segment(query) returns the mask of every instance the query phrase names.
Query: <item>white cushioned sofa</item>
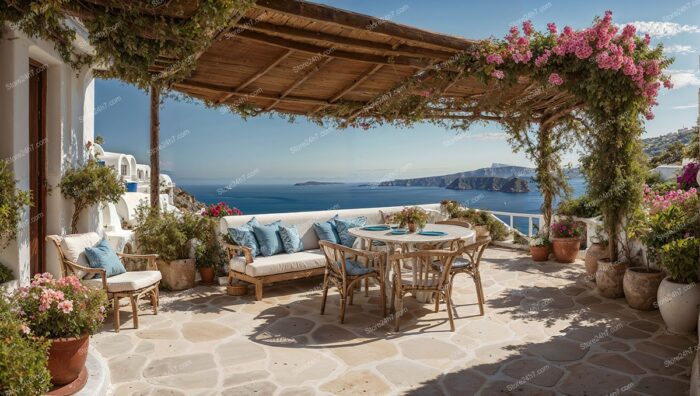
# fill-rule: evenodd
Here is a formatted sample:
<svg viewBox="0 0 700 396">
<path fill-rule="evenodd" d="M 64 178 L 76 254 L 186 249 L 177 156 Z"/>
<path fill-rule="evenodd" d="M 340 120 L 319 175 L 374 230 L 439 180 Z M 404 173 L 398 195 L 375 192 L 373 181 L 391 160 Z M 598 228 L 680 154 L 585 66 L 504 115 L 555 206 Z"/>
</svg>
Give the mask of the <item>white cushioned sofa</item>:
<svg viewBox="0 0 700 396">
<path fill-rule="evenodd" d="M 333 210 L 305 212 L 237 216 L 228 216 L 221 219 L 220 228 L 221 235 L 227 235 L 229 228 L 239 227 L 243 226 L 254 217 L 262 224 L 268 224 L 280 219 L 284 225 L 296 227 L 302 240 L 304 250 L 296 253 L 283 253 L 265 257 L 260 255 L 253 258 L 249 249 L 239 246 L 227 245 L 229 252 L 229 284 L 236 279 L 254 284 L 257 300 L 261 300 L 263 296 L 263 284 L 302 278 L 324 274 L 326 261 L 324 256 L 319 247 L 319 240 L 313 226 L 314 222 L 325 222 L 337 215 L 342 219 L 353 218 L 363 216 L 367 217 L 367 224 L 384 224 L 383 215 L 391 214 L 402 210 L 404 206 L 391 207 Z M 419 205 L 431 214 L 431 222 L 442 220 L 439 204 Z"/>
</svg>

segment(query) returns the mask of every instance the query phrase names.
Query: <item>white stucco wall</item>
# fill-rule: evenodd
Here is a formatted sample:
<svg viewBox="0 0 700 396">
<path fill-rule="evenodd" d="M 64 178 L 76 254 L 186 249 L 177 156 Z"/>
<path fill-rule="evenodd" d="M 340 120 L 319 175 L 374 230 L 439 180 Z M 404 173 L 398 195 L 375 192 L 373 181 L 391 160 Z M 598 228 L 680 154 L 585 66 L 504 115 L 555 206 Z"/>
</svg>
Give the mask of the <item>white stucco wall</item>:
<svg viewBox="0 0 700 396">
<path fill-rule="evenodd" d="M 94 80 L 90 70 L 75 71 L 63 63 L 51 43 L 29 37 L 4 25 L 0 45 L 0 158 L 10 159 L 19 187 L 26 190 L 29 186 L 29 154 L 23 155 L 28 150 L 29 140 L 28 108 L 29 94 L 28 74 L 30 58 L 47 65 L 46 141 L 47 161 L 47 181 L 51 189 L 47 201 L 46 221 L 48 234 L 65 234 L 70 232 L 70 220 L 72 213 L 72 203 L 63 198 L 57 186 L 67 165 L 82 162 L 86 159 L 85 143 L 94 139 L 94 124 L 92 114 L 94 107 Z M 18 239 L 0 253 L 0 262 L 12 269 L 16 278 L 25 284 L 29 279 L 29 210 L 23 216 Z M 81 216 L 80 232 L 98 230 L 99 210 L 95 208 Z M 47 246 L 47 270 L 57 276 L 61 273 L 55 247 Z"/>
</svg>

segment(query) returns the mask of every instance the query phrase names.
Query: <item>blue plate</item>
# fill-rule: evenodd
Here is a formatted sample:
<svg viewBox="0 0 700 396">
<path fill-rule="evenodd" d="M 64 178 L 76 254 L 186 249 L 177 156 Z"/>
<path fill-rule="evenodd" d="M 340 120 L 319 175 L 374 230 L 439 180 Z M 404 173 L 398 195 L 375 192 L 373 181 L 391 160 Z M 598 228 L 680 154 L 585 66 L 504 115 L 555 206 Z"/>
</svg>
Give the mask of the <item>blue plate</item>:
<svg viewBox="0 0 700 396">
<path fill-rule="evenodd" d="M 438 231 L 422 231 L 417 233 L 420 235 L 427 236 L 444 236 L 448 234 L 446 232 Z"/>
<path fill-rule="evenodd" d="M 370 231 L 386 231 L 390 229 L 390 227 L 389 226 L 381 225 L 377 225 L 375 226 L 368 226 L 360 228 L 363 230 Z"/>
<path fill-rule="evenodd" d="M 393 229 L 391 232 L 392 235 L 403 235 L 408 233 L 408 230 L 406 229 Z"/>
</svg>

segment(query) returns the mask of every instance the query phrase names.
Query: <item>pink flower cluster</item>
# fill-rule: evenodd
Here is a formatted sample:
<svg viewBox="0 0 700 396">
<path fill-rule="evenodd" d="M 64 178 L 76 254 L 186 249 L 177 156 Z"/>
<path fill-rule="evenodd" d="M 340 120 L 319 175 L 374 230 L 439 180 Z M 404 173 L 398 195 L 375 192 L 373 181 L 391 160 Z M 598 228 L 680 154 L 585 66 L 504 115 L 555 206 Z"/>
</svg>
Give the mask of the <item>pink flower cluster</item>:
<svg viewBox="0 0 700 396">
<path fill-rule="evenodd" d="M 600 70 L 620 71 L 634 82 L 639 95 L 644 97 L 648 106 L 645 116 L 649 119 L 653 118 L 650 108 L 657 104 L 657 99 L 662 80 L 664 88 L 671 88 L 672 84 L 668 78 L 661 75 L 659 60 L 634 60 L 634 54 L 637 49 L 636 28 L 632 25 L 628 25 L 621 29 L 612 24 L 612 11 L 606 11 L 604 17 L 596 21 L 592 27 L 577 31 L 567 25 L 556 38 L 556 44 L 550 49 L 546 49 L 535 58 L 534 65 L 540 68 L 548 64 L 552 56 L 566 57 L 571 55 L 580 60 L 592 60 Z M 532 23 L 526 20 L 522 26 L 523 36 L 517 26 L 512 26 L 505 38 L 505 51 L 499 49 L 500 52 L 488 52 L 483 55 L 487 64 L 500 65 L 508 60 L 517 63 L 528 64 L 533 56 L 530 46 L 530 40 L 533 33 Z M 556 73 L 552 73 L 548 79 L 551 84 L 562 85 L 565 80 Z M 554 36 L 558 34 L 557 26 L 553 23 L 547 23 L 547 29 L 550 35 Z M 503 79 L 503 72 L 496 70 L 490 76 Z M 648 46 L 651 38 L 646 34 L 642 42 Z"/>
<path fill-rule="evenodd" d="M 209 206 L 202 211 L 202 215 L 208 217 L 220 218 L 226 216 L 238 216 L 243 214 L 239 209 L 234 207 L 230 207 L 224 202 L 220 202 L 217 204 L 213 204 Z"/>
<path fill-rule="evenodd" d="M 677 181 L 678 187 L 686 190 L 698 186 L 697 179 L 697 175 L 700 168 L 699 164 L 695 162 L 690 162 L 683 167 L 681 174 L 677 177 Z"/>
<path fill-rule="evenodd" d="M 697 197 L 697 191 L 694 187 L 686 191 L 681 189 L 670 191 L 664 194 L 659 194 L 653 191 L 649 186 L 645 186 L 644 193 L 644 202 L 650 213 L 653 214 L 667 209 L 674 205 L 683 204 L 690 199 Z"/>
</svg>

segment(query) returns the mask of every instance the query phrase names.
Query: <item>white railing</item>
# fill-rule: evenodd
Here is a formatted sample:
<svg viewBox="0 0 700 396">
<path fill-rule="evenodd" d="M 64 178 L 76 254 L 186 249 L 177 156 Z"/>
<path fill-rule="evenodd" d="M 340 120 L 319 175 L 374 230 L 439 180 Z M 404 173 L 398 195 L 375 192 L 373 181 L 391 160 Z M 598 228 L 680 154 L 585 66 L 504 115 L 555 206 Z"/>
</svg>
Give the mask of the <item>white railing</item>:
<svg viewBox="0 0 700 396">
<path fill-rule="evenodd" d="M 493 211 L 489 211 L 494 217 L 500 221 L 505 225 L 511 230 L 519 233 L 527 237 L 532 237 L 534 234 L 534 221 L 537 220 L 537 225 L 540 229 L 544 221 L 542 214 L 532 214 L 509 212 Z M 528 225 L 528 230 L 526 235 L 524 234 L 514 226 L 514 220 L 519 218 L 527 219 Z M 508 218 L 507 223 L 497 216 L 503 216 Z"/>
</svg>

